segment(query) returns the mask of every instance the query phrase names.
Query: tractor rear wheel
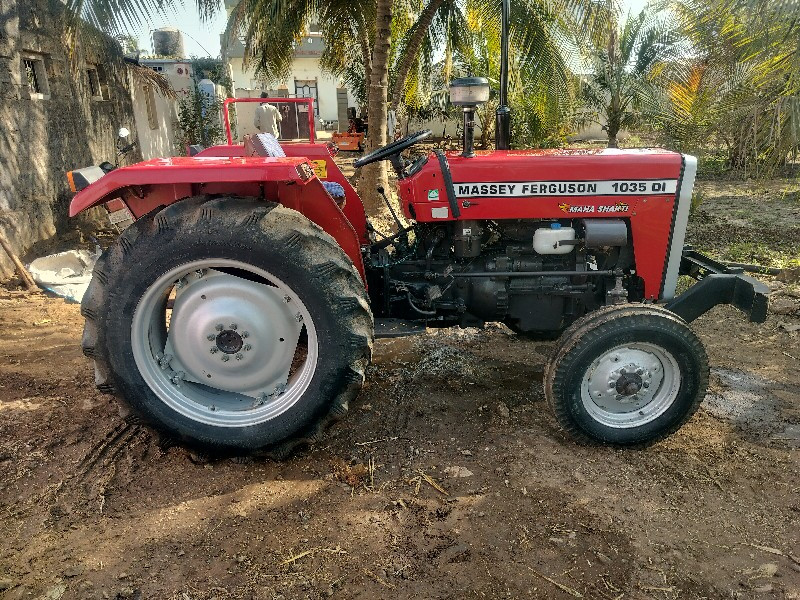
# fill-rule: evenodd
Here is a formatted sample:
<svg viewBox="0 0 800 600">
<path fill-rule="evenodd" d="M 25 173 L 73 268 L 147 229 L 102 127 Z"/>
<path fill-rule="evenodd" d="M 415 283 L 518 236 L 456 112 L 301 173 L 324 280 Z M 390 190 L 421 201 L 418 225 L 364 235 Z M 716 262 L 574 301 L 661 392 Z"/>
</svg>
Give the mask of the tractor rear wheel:
<svg viewBox="0 0 800 600">
<path fill-rule="evenodd" d="M 687 421 L 697 409 L 705 395 L 708 381 L 708 360 L 701 341 L 680 317 L 660 307 L 644 305 L 625 305 L 601 309 L 578 320 L 566 330 L 545 369 L 545 394 L 559 424 L 578 439 L 623 445 L 651 443 L 671 434 Z"/>
<path fill-rule="evenodd" d="M 314 441 L 328 423 L 343 416 L 362 386 L 373 343 L 373 321 L 363 283 L 352 263 L 332 237 L 299 213 L 276 204 L 240 198 L 195 197 L 149 213 L 128 228 L 99 260 L 81 308 L 86 320 L 82 345 L 85 354 L 94 360 L 97 387 L 117 396 L 126 410 L 174 438 L 208 447 L 250 450 L 269 448 L 274 457 L 286 457 L 298 443 Z"/>
</svg>

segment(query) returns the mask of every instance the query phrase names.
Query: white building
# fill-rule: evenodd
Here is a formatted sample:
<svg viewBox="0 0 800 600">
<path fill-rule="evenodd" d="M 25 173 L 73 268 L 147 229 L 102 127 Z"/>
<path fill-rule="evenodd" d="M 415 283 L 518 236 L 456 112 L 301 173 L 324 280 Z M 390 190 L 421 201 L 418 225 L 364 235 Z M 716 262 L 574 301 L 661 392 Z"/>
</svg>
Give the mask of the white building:
<svg viewBox="0 0 800 600">
<path fill-rule="evenodd" d="M 244 45 L 239 39 L 226 47 L 223 42 L 222 55 L 223 61 L 227 63 L 234 86 L 234 95 L 238 98 L 259 97 L 262 92 L 266 92 L 272 97 L 313 97 L 317 132 L 328 130 L 347 130 L 347 108 L 356 106 L 355 100 L 341 80 L 322 70 L 320 61 L 326 43 L 313 24 L 297 44 L 289 76 L 283 81 L 266 83 L 256 78 L 253 68 L 246 68 L 243 63 Z M 238 139 L 245 134 L 254 133 L 253 117 L 257 103 L 244 103 L 237 105 Z M 291 115 L 288 123 L 285 117 L 281 125 L 281 137 L 288 139 L 302 136 L 302 129 L 298 130 L 298 123 L 307 122 L 306 113 Z M 239 0 L 225 0 L 228 16 Z"/>
<path fill-rule="evenodd" d="M 131 80 L 130 86 L 135 118 L 136 139 L 144 159 L 170 156 L 181 153 L 175 144 L 175 128 L 178 118 L 178 103 L 176 99 L 164 97 L 159 89 L 151 84 Z M 179 98 L 189 93 L 192 85 L 192 67 L 190 61 L 180 58 L 150 57 L 139 57 L 140 64 L 164 76 Z"/>
</svg>

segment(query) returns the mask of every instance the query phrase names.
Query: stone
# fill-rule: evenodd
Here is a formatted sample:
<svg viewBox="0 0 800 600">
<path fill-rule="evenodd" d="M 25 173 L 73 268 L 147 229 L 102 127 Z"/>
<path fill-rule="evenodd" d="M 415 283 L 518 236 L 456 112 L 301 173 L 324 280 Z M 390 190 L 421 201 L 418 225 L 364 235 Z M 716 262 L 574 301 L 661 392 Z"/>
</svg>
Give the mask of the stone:
<svg viewBox="0 0 800 600">
<path fill-rule="evenodd" d="M 507 420 L 510 416 L 510 410 L 505 403 L 500 402 L 497 407 L 497 412 L 500 417 Z"/>
<path fill-rule="evenodd" d="M 464 478 L 473 476 L 473 472 L 465 467 L 457 466 L 451 466 L 444 469 L 444 474 L 449 477 L 458 478 Z"/>
<path fill-rule="evenodd" d="M 781 315 L 791 315 L 800 313 L 800 303 L 795 299 L 788 297 L 777 297 L 770 300 L 769 310 L 774 314 Z"/>
<path fill-rule="evenodd" d="M 83 574 L 85 570 L 84 566 L 81 564 L 76 564 L 69 567 L 64 571 L 63 575 L 67 578 L 71 578 L 79 576 Z"/>
</svg>

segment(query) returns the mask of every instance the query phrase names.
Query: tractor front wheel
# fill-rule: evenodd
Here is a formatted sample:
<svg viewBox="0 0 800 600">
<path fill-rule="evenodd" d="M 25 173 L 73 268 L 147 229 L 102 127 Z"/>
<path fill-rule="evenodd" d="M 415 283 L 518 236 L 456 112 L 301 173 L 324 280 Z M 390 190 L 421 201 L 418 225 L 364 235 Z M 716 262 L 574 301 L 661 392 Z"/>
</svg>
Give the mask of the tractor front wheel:
<svg viewBox="0 0 800 600">
<path fill-rule="evenodd" d="M 566 330 L 545 370 L 545 394 L 561 427 L 578 439 L 623 445 L 650 443 L 671 434 L 690 418 L 704 398 L 708 381 L 708 359 L 701 342 L 681 318 L 662 308 L 643 304 L 607 308 L 588 314 Z"/>
<path fill-rule="evenodd" d="M 342 416 L 361 386 L 372 349 L 373 323 L 362 280 L 346 255 L 332 238 L 296 211 L 246 198 L 191 198 L 152 212 L 128 228 L 97 263 L 93 279 L 81 306 L 86 320 L 83 339 L 84 353 L 94 360 L 97 386 L 116 395 L 126 410 L 173 437 L 202 446 L 250 450 L 269 447 L 275 456 L 285 456 L 300 442 L 313 441 L 330 421 Z"/>
</svg>

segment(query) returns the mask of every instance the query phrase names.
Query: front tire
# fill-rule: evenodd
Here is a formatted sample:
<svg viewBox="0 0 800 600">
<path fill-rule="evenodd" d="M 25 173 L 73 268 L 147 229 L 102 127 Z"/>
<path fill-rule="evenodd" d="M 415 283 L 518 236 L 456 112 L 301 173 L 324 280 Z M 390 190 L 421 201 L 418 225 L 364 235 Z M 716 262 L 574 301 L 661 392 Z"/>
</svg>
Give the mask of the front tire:
<svg viewBox="0 0 800 600">
<path fill-rule="evenodd" d="M 701 342 L 684 321 L 674 314 L 660 307 L 641 305 L 629 305 L 607 308 L 587 315 L 572 325 L 565 333 L 545 369 L 545 394 L 560 426 L 579 440 L 623 445 L 651 443 L 672 434 L 694 414 L 705 395 L 708 382 L 708 359 Z"/>
<path fill-rule="evenodd" d="M 81 308 L 86 320 L 83 339 L 84 353 L 94 360 L 97 388 L 116 395 L 124 409 L 172 437 L 204 447 L 252 450 L 267 448 L 280 459 L 301 443 L 315 441 L 328 423 L 342 417 L 360 389 L 372 350 L 373 322 L 363 283 L 349 259 L 331 237 L 296 211 L 274 204 L 240 198 L 191 198 L 151 212 L 127 229 L 99 260 Z"/>
</svg>

